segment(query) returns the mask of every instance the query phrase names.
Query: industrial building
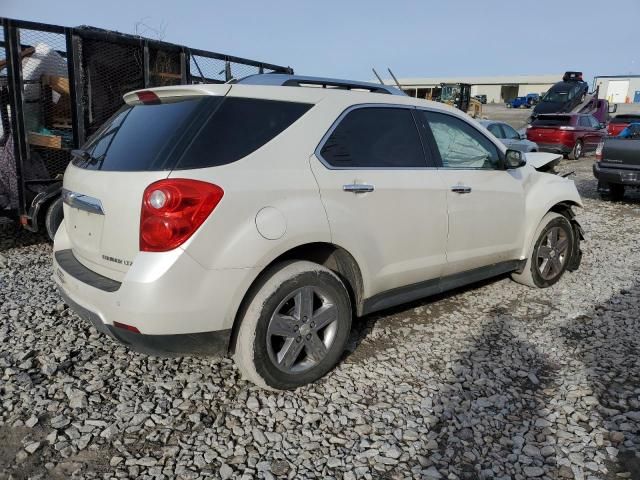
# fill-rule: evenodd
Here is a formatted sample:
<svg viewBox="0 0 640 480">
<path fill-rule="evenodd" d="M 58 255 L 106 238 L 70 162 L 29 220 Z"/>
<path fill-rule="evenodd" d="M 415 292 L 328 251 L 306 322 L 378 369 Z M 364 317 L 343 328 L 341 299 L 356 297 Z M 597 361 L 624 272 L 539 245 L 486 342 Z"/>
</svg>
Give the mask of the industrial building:
<svg viewBox="0 0 640 480">
<path fill-rule="evenodd" d="M 525 75 L 482 77 L 446 77 L 424 78 L 399 78 L 398 80 L 403 90 L 410 96 L 429 99 L 439 96 L 441 83 L 466 83 L 471 85 L 471 95 L 486 95 L 488 103 L 503 103 L 511 100 L 518 96 L 524 96 L 531 92 L 541 94 L 545 92 L 554 84 L 562 80 L 563 71 L 555 74 L 541 75 Z M 394 84 L 394 80 L 390 79 L 384 83 Z"/>
<path fill-rule="evenodd" d="M 640 75 L 612 75 L 608 76 L 597 76 L 594 78 L 593 89 L 600 87 L 599 96 L 606 99 L 612 103 L 640 103 Z"/>
</svg>

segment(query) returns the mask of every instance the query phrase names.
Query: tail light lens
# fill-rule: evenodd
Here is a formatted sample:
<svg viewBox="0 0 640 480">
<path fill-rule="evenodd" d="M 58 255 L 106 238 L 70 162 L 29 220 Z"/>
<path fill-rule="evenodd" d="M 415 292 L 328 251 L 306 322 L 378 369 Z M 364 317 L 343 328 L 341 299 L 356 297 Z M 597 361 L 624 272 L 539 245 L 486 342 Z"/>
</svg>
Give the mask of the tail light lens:
<svg viewBox="0 0 640 480">
<path fill-rule="evenodd" d="M 601 161 L 602 159 L 602 155 L 603 151 L 604 143 L 602 140 L 598 145 L 595 152 L 596 160 L 597 161 Z"/>
<path fill-rule="evenodd" d="M 153 183 L 146 188 L 143 195 L 140 225 L 140 250 L 150 252 L 162 252 L 174 249 L 184 243 L 200 226 L 217 206 L 224 194 L 223 189 L 215 184 L 189 179 L 165 179 Z"/>
</svg>

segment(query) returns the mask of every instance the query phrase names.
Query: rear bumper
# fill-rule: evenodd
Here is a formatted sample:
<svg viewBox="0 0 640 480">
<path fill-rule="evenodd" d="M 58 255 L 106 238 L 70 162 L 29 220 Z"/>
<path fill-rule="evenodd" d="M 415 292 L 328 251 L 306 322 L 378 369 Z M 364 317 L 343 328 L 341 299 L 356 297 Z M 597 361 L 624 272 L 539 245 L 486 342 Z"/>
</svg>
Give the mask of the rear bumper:
<svg viewBox="0 0 640 480">
<path fill-rule="evenodd" d="M 539 151 L 553 153 L 566 154 L 570 153 L 574 146 L 570 146 L 560 143 L 556 144 L 548 143 L 538 143 Z"/>
<path fill-rule="evenodd" d="M 603 183 L 628 185 L 633 186 L 640 186 L 640 169 L 622 168 L 612 168 L 602 167 L 598 161 L 593 164 L 593 173 L 596 179 Z"/>
<path fill-rule="evenodd" d="M 231 331 L 238 307 L 254 276 L 255 269 L 234 269 L 216 270 L 204 268 L 183 250 L 154 254 L 139 253 L 121 283 L 100 276 L 83 265 L 74 257 L 65 239 L 66 233 L 64 223 L 56 235 L 53 263 L 54 271 L 53 278 L 65 301 L 77 314 L 93 324 L 100 331 L 138 351 L 164 355 L 182 355 L 186 354 L 209 355 L 227 353 Z M 114 326 L 117 324 L 134 327 L 133 331 Z"/>
<path fill-rule="evenodd" d="M 80 305 L 69 297 L 60 286 L 59 292 L 65 303 L 80 317 L 94 326 L 99 332 L 107 335 L 135 351 L 146 354 L 160 356 L 205 355 L 210 356 L 225 355 L 228 351 L 229 343 L 231 336 L 231 329 L 190 334 L 156 335 L 147 335 L 130 331 L 103 323 L 99 316 L 94 312 Z"/>
</svg>

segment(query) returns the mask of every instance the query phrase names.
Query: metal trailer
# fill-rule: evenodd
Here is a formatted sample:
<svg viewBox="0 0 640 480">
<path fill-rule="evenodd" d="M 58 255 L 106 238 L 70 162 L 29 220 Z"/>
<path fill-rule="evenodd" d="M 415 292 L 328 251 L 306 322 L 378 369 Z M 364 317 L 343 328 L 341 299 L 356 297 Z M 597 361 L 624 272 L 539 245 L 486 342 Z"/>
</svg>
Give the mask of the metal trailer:
<svg viewBox="0 0 640 480">
<path fill-rule="evenodd" d="M 167 85 L 209 83 L 223 83 L 257 73 L 293 73 L 292 68 L 183 46 L 133 35 L 84 26 L 75 28 L 4 18 L 0 18 L 2 28 L 0 35 L 0 195 L 4 190 L 6 198 L 0 197 L 0 217 L 15 218 L 26 229 L 36 231 L 45 226 L 51 236 L 62 218 L 60 194 L 63 173 L 71 157 L 71 150 L 77 148 L 123 105 L 122 95 L 130 90 Z"/>
</svg>

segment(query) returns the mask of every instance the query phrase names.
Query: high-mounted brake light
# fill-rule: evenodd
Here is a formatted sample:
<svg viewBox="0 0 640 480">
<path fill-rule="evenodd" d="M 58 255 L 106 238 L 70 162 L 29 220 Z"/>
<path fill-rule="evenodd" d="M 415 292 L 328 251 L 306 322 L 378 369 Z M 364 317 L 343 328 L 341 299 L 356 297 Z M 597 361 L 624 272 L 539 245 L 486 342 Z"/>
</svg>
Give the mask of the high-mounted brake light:
<svg viewBox="0 0 640 480">
<path fill-rule="evenodd" d="M 152 91 L 146 91 L 142 91 L 136 92 L 136 95 L 140 101 L 144 104 L 149 105 L 156 105 L 161 103 L 160 98 Z"/>
<path fill-rule="evenodd" d="M 140 225 L 140 250 L 150 252 L 162 252 L 174 249 L 182 244 L 201 226 L 218 204 L 224 195 L 223 189 L 217 185 L 201 181 L 188 179 L 165 179 L 153 183 L 146 188 L 143 195 Z"/>
<path fill-rule="evenodd" d="M 604 142 L 602 141 L 601 140 L 597 146 L 595 153 L 596 161 L 601 161 L 603 152 Z"/>
</svg>

